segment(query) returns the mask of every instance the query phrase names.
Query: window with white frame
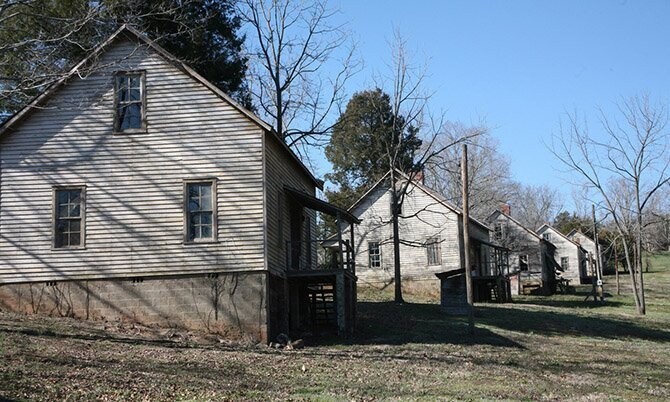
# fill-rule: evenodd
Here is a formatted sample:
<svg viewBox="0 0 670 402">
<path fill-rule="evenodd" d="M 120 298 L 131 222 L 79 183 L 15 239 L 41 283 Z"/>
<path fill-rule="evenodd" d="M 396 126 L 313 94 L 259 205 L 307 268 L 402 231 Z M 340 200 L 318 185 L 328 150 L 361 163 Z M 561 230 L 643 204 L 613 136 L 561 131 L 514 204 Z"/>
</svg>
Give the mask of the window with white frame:
<svg viewBox="0 0 670 402">
<path fill-rule="evenodd" d="M 216 180 L 204 180 L 202 181 L 189 181 L 185 182 L 185 239 L 186 243 L 197 242 L 215 241 L 217 232 L 216 199 Z"/>
<path fill-rule="evenodd" d="M 141 71 L 133 71 L 131 72 L 120 72 L 116 74 L 114 83 L 115 91 L 114 93 L 115 109 L 114 132 L 119 132 L 142 131 L 145 127 L 145 74 Z"/>
<path fill-rule="evenodd" d="M 54 225 L 53 248 L 77 248 L 84 246 L 84 222 L 85 206 L 84 202 L 85 192 L 85 187 L 60 187 L 54 189 Z"/>
<path fill-rule="evenodd" d="M 550 232 L 549 234 L 548 232 L 543 234 L 543 239 L 547 241 L 551 241 L 552 237 Z"/>
<path fill-rule="evenodd" d="M 381 268 L 381 257 L 380 242 L 368 242 L 368 246 L 369 266 L 371 268 Z"/>
<path fill-rule="evenodd" d="M 427 264 L 430 265 L 441 265 L 441 243 L 439 237 L 430 237 L 426 242 Z"/>
<path fill-rule="evenodd" d="M 498 241 L 502 240 L 505 234 L 504 227 L 504 223 L 502 222 L 495 222 L 494 227 L 494 239 Z"/>
</svg>

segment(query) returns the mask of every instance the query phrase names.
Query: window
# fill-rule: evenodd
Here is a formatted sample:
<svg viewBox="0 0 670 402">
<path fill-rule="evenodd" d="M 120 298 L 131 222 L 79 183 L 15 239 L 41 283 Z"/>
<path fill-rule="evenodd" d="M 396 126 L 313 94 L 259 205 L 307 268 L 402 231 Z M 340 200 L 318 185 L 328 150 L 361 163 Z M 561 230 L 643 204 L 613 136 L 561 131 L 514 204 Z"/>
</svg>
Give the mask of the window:
<svg viewBox="0 0 670 402">
<path fill-rule="evenodd" d="M 381 261 L 380 242 L 368 242 L 369 265 L 370 268 L 381 268 Z"/>
<path fill-rule="evenodd" d="M 69 187 L 65 188 L 54 188 L 54 229 L 53 248 L 76 248 L 83 247 L 84 243 L 84 223 L 85 205 L 84 200 L 85 194 L 84 187 Z"/>
<path fill-rule="evenodd" d="M 211 179 L 206 181 L 185 182 L 185 219 L 186 223 L 185 236 L 185 241 L 189 243 L 196 242 L 211 241 L 215 241 L 217 232 L 216 201 L 216 182 Z"/>
<path fill-rule="evenodd" d="M 434 238 L 430 238 L 426 241 L 427 263 L 429 265 L 441 265 L 441 246 L 440 239 L 436 237 L 432 237 Z"/>
<path fill-rule="evenodd" d="M 504 227 L 503 222 L 495 222 L 494 227 L 494 239 L 500 241 L 503 239 L 504 235 Z"/>
<path fill-rule="evenodd" d="M 142 131 L 145 127 L 145 85 L 144 72 L 122 72 L 115 75 L 115 111 L 114 132 Z"/>
<path fill-rule="evenodd" d="M 519 270 L 522 271 L 528 271 L 529 266 L 528 265 L 528 255 L 519 255 Z"/>
<path fill-rule="evenodd" d="M 568 270 L 569 268 L 569 257 L 561 257 L 561 266 L 564 270 Z"/>
<path fill-rule="evenodd" d="M 544 233 L 543 235 L 543 239 L 547 241 L 551 241 L 551 233 Z"/>
</svg>

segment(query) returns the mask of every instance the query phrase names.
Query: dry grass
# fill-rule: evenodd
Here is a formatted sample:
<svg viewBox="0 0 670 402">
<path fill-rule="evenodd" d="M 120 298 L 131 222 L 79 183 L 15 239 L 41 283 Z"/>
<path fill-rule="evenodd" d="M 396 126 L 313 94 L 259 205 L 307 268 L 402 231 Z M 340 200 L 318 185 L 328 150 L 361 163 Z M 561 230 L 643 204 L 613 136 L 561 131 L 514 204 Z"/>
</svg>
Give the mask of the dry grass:
<svg viewBox="0 0 670 402">
<path fill-rule="evenodd" d="M 399 306 L 391 301 L 392 289 L 362 291 L 359 298 L 359 327 L 356 337 L 347 342 L 334 340 L 297 351 L 278 351 L 259 346 L 222 344 L 216 339 L 187 334 L 153 332 L 147 328 L 102 328 L 100 324 L 2 314 L 0 320 L 0 396 L 11 399 L 60 400 L 216 400 L 225 399 L 286 400 L 364 400 L 387 399 L 416 400 L 454 399 L 591 400 L 670 400 L 670 255 L 655 258 L 653 271 L 647 275 L 649 312 L 647 317 L 636 317 L 630 296 L 613 296 L 603 305 L 583 301 L 588 288 L 580 288 L 575 295 L 521 298 L 509 305 L 478 305 L 476 335 L 469 336 L 463 318 L 446 317 L 432 300 L 435 295 L 407 294 L 408 303 Z M 607 291 L 614 291 L 609 277 Z"/>
</svg>

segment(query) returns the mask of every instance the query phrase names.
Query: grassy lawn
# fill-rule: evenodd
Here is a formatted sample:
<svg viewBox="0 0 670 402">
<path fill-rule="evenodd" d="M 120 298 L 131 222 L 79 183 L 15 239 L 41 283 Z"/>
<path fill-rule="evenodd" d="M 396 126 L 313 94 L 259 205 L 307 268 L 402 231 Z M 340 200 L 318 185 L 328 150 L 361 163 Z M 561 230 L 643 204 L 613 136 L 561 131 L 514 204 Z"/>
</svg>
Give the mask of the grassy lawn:
<svg viewBox="0 0 670 402">
<path fill-rule="evenodd" d="M 479 304 L 475 337 L 468 336 L 465 319 L 445 316 L 431 295 L 406 293 L 407 304 L 393 304 L 391 290 L 361 290 L 359 297 L 359 323 L 356 337 L 346 342 L 333 340 L 299 350 L 279 351 L 260 346 L 233 345 L 194 334 L 144 328 L 126 328 L 109 324 L 0 314 L 0 397 L 12 399 L 196 400 L 243 399 L 270 400 L 371 400 L 382 399 L 419 400 L 451 399 L 592 400 L 670 400 L 670 255 L 654 257 L 651 272 L 646 275 L 648 316 L 636 316 L 633 302 L 628 293 L 628 276 L 622 276 L 622 296 L 615 296 L 614 276 L 606 278 L 606 291 L 612 294 L 603 305 L 584 301 L 588 287 L 578 288 L 576 294 L 547 297 L 519 297 L 511 304 Z"/>
</svg>

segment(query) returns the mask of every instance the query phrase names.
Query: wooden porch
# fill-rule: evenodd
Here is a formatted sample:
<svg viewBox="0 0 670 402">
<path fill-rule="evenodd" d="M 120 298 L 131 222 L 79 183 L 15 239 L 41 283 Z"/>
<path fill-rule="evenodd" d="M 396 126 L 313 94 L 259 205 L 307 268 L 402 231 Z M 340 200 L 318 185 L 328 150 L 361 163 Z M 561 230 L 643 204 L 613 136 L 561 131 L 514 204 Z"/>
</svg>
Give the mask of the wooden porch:
<svg viewBox="0 0 670 402">
<path fill-rule="evenodd" d="M 289 332 L 296 334 L 304 333 L 319 334 L 336 332 L 340 336 L 347 336 L 353 333 L 356 314 L 356 286 L 357 278 L 355 272 L 354 231 L 353 225 L 361 222 L 348 212 L 313 196 L 286 186 L 285 195 L 296 207 L 309 209 L 330 215 L 336 218 L 338 231 L 333 238 L 325 239 L 303 238 L 304 232 L 293 229 L 302 226 L 292 218 L 291 227 L 291 238 L 286 241 L 286 275 L 288 295 Z M 301 214 L 294 214 L 295 219 L 300 219 Z M 347 234 L 342 230 L 348 225 Z"/>
</svg>

